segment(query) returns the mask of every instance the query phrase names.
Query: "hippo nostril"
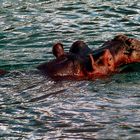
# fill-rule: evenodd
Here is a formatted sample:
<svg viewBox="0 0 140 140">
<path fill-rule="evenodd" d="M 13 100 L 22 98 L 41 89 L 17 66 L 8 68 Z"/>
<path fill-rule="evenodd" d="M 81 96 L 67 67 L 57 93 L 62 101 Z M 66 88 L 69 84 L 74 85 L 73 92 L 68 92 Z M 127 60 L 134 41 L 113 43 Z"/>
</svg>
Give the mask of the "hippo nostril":
<svg viewBox="0 0 140 140">
<path fill-rule="evenodd" d="M 121 34 L 116 36 L 115 35 L 114 40 L 119 41 L 125 41 L 128 37 L 125 35 Z"/>
<path fill-rule="evenodd" d="M 129 46 L 131 46 L 132 43 L 130 39 L 128 39 L 124 42 Z"/>
</svg>

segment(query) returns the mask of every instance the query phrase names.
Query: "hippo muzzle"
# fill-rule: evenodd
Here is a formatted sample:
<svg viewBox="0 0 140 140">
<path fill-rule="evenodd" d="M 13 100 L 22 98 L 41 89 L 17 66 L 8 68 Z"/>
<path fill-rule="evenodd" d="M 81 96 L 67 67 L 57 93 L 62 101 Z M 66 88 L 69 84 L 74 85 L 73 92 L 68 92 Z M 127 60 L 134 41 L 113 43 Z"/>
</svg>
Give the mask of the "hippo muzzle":
<svg viewBox="0 0 140 140">
<path fill-rule="evenodd" d="M 136 62 L 140 62 L 140 41 L 136 39 L 129 39 L 128 42 L 129 42 L 129 46 L 126 50 L 125 54 L 129 56 L 128 57 L 130 58 L 130 63 Z"/>
</svg>

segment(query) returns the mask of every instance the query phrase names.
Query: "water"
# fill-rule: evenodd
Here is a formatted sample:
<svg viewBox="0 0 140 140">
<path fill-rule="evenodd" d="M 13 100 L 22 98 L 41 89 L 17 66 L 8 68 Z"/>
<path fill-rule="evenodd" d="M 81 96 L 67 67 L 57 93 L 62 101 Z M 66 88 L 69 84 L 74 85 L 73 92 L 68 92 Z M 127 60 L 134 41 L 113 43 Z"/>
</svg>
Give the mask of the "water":
<svg viewBox="0 0 140 140">
<path fill-rule="evenodd" d="M 36 70 L 36 66 L 41 63 L 54 59 L 51 50 L 53 44 L 60 41 L 64 43 L 65 49 L 67 51 L 73 42 L 80 39 L 88 43 L 90 48 L 98 48 L 105 41 L 112 38 L 117 34 L 123 33 L 132 37 L 140 39 L 140 4 L 139 0 L 105 0 L 75 0 L 77 1 L 69 0 L 70 1 L 62 0 L 0 0 L 0 68 L 10 71 L 7 75 L 0 77 L 0 140 L 42 140 L 55 139 L 80 140 L 84 139 L 88 140 L 114 140 L 118 139 L 123 140 L 140 140 L 140 72 L 114 75 L 114 76 L 104 79 L 92 81 L 65 81 L 55 82 L 48 77 L 45 77 Z"/>
</svg>

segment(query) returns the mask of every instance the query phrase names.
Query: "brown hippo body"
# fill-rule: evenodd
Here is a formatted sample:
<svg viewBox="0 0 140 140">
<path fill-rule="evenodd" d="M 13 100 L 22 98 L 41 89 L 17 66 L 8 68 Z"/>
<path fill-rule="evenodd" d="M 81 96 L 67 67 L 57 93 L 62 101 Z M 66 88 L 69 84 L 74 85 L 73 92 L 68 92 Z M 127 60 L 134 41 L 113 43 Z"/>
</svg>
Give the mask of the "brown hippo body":
<svg viewBox="0 0 140 140">
<path fill-rule="evenodd" d="M 81 80 L 88 79 L 92 79 L 101 77 L 109 75 L 114 73 L 118 73 L 122 71 L 122 66 L 126 66 L 130 64 L 136 63 L 140 63 L 140 42 L 139 40 L 130 38 L 124 35 L 118 35 L 113 39 L 105 42 L 101 47 L 96 50 L 92 50 L 82 41 L 77 41 L 73 43 L 68 53 L 64 53 L 62 48 L 61 47 L 60 49 L 60 43 L 57 48 L 55 44 L 55 48 L 59 54 L 55 55 L 56 57 L 57 58 L 49 62 L 39 65 L 37 68 L 45 74 L 49 76 L 54 79 L 61 79 L 59 80 L 68 79 Z M 54 52 L 54 48 L 53 46 L 53 50 Z"/>
</svg>

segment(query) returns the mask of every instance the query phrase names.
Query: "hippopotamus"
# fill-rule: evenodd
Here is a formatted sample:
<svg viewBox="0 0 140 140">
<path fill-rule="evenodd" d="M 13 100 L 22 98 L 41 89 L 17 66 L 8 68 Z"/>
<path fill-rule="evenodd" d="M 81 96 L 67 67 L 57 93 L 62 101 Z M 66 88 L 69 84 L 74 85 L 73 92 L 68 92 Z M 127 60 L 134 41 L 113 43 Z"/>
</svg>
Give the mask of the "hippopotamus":
<svg viewBox="0 0 140 140">
<path fill-rule="evenodd" d="M 69 52 L 65 52 L 62 43 L 57 43 L 54 45 L 52 50 L 55 57 L 57 57 L 48 62 L 41 64 L 37 67 L 42 73 L 50 77 L 55 80 L 71 79 L 76 80 L 88 80 L 102 77 L 114 74 L 115 73 L 119 73 L 127 69 L 130 64 L 139 63 L 140 63 L 140 41 L 137 39 L 127 37 L 129 36 L 123 35 L 117 35 L 112 39 L 105 42 L 102 46 L 97 49 L 93 50 L 89 48 L 87 44 L 83 41 L 78 41 L 74 42 L 70 48 Z M 131 71 L 133 68 L 132 66 Z"/>
</svg>

